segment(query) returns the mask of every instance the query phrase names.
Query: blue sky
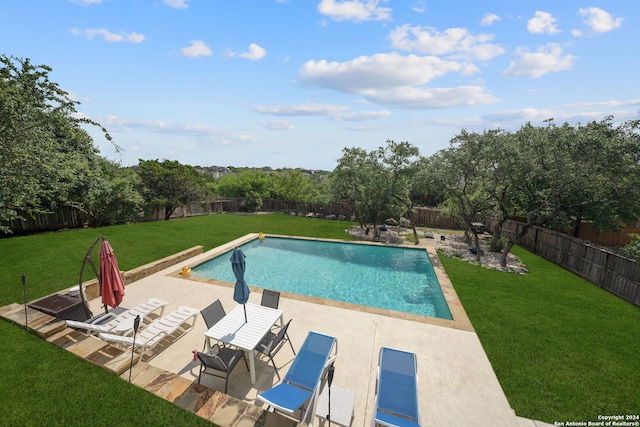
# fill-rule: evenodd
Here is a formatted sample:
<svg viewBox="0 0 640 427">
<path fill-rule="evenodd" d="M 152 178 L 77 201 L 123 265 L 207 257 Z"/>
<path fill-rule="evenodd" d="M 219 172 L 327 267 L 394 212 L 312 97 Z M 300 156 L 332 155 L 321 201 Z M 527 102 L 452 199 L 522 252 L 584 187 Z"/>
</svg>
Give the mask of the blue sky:
<svg viewBox="0 0 640 427">
<path fill-rule="evenodd" d="M 613 115 L 617 122 L 640 118 L 638 41 L 640 37 L 640 2 L 628 0 L 552 1 L 406 0 L 226 0 L 0 0 L 0 52 L 54 68 L 50 77 L 81 104 L 78 111 L 104 125 L 122 149 L 118 154 L 97 130 L 89 129 L 103 156 L 127 166 L 138 164 L 138 159 L 168 159 L 199 166 L 293 167 L 333 170 L 345 146 L 373 150 L 389 140 L 410 142 L 426 156 L 446 147 L 461 130 L 478 131 L 501 128 L 515 131 L 528 121 L 537 126 L 552 117 L 558 123 L 584 123 Z"/>
</svg>

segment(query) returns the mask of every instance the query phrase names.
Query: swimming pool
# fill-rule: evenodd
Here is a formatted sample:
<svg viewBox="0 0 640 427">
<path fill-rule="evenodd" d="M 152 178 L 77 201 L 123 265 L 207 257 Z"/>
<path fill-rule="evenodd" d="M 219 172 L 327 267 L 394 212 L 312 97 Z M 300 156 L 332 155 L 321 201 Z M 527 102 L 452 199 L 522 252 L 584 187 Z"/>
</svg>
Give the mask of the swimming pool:
<svg viewBox="0 0 640 427">
<path fill-rule="evenodd" d="M 428 255 L 424 249 L 405 248 L 314 240 L 274 237 L 270 236 L 264 239 L 256 239 L 240 246 L 246 257 L 246 269 L 245 278 L 249 285 L 315 297 L 451 320 L 452 316 Z M 236 279 L 231 268 L 231 250 L 192 268 L 192 275 L 234 283 Z"/>
</svg>

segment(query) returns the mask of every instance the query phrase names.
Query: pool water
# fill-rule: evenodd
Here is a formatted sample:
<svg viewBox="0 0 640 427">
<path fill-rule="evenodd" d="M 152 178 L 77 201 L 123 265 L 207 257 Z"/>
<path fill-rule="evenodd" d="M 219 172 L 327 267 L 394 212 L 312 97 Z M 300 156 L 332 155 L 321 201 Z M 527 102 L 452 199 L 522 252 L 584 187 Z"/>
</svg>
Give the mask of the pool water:
<svg viewBox="0 0 640 427">
<path fill-rule="evenodd" d="M 264 288 L 315 297 L 451 320 L 451 315 L 427 252 L 423 249 L 417 249 L 275 237 L 270 236 L 264 239 L 256 239 L 239 247 L 246 255 L 245 279 L 249 285 Z M 234 283 L 236 280 L 231 267 L 231 250 L 192 268 L 192 275 Z"/>
</svg>

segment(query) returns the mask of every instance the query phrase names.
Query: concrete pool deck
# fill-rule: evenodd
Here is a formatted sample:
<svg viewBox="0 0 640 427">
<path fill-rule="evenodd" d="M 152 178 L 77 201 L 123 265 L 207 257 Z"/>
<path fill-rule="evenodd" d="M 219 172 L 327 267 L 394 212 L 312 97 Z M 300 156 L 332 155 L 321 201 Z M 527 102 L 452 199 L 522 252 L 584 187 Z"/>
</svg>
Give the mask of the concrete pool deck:
<svg viewBox="0 0 640 427">
<path fill-rule="evenodd" d="M 353 391 L 356 396 L 352 426 L 369 426 L 371 421 L 375 397 L 376 374 L 379 348 L 385 346 L 409 351 L 417 354 L 420 408 L 423 426 L 479 426 L 532 427 L 546 424 L 517 417 L 507 400 L 480 342 L 458 301 L 453 321 L 444 321 L 423 316 L 409 317 L 341 304 L 318 299 L 282 294 L 280 305 L 285 321 L 292 319 L 289 335 L 294 347 L 299 348 L 310 330 L 336 337 L 339 345 L 333 386 Z M 150 275 L 127 285 L 123 305 L 130 308 L 154 296 L 169 301 L 165 314 L 182 305 L 202 309 L 219 298 L 228 313 L 236 304 L 233 300 L 233 288 L 231 284 L 185 277 L 177 274 L 183 266 L 192 266 L 241 243 L 239 239 Z M 206 326 L 199 316 L 192 331 L 178 339 L 159 346 L 134 369 L 134 378 L 144 377 L 143 368 L 175 374 L 182 380 L 176 390 L 164 394 L 178 394 L 198 379 L 199 364 L 193 361 L 192 350 L 202 350 Z M 265 409 L 256 396 L 279 382 L 270 364 L 259 358 L 256 362 L 257 382 L 252 386 L 243 364 L 239 364 L 230 376 L 228 394 L 241 401 Z M 294 357 L 288 345 L 277 354 L 276 363 L 283 377 Z M 202 385 L 215 390 L 223 390 L 224 381 L 207 375 L 202 378 Z M 280 419 L 266 417 L 254 425 L 284 425 Z M 101 313 L 99 297 L 89 301 L 93 313 Z M 248 302 L 260 304 L 260 290 L 254 289 Z M 449 302 L 457 300 L 452 287 L 449 292 L 441 279 Z M 98 339 L 91 339 L 96 348 L 104 344 Z M 205 417 L 215 420 L 213 415 Z"/>
</svg>

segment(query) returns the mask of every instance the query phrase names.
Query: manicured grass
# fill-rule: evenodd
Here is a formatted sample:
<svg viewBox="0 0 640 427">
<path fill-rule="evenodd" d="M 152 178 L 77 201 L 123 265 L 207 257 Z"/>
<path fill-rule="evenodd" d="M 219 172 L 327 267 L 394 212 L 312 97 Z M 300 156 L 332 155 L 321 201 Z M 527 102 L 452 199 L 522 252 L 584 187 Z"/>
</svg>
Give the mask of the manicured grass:
<svg viewBox="0 0 640 427">
<path fill-rule="evenodd" d="M 515 248 L 514 253 L 518 255 L 528 267 L 530 274 L 518 275 L 494 271 L 450 258 L 442 258 L 442 262 L 485 349 L 508 399 L 518 415 L 552 423 L 556 421 L 597 421 L 598 414 L 637 414 L 640 409 L 640 368 L 640 309 L 597 287 L 569 272 L 521 248 Z"/>
<path fill-rule="evenodd" d="M 515 247 L 515 252 L 529 268 L 529 275 L 516 275 L 489 270 L 454 259 L 441 260 L 476 330 L 510 402 L 518 415 L 550 422 L 596 420 L 598 415 L 633 414 L 639 411 L 640 309 L 524 250 Z M 28 301 L 76 285 L 80 267 L 87 249 L 96 237 L 104 234 L 112 244 L 122 270 L 127 270 L 197 245 L 203 245 L 206 250 L 251 232 L 348 239 L 345 230 L 349 223 L 292 217 L 285 215 L 215 215 L 150 223 L 50 233 L 0 240 L 1 265 L 0 270 L 0 306 L 23 302 L 21 274 L 28 273 Z M 72 355 L 8 322 L 0 322 L 0 353 L 3 357 L 0 372 L 0 425 L 105 425 L 208 425 L 198 418 Z"/>
<path fill-rule="evenodd" d="M 0 426 L 159 426 L 211 426 L 211 423 L 109 373 L 19 327 L 0 320 L 2 366 L 0 370 L 0 407 Z"/>
</svg>

